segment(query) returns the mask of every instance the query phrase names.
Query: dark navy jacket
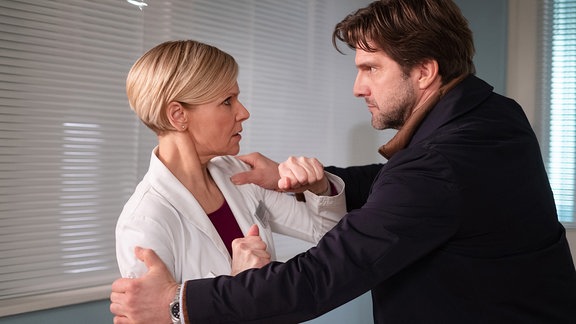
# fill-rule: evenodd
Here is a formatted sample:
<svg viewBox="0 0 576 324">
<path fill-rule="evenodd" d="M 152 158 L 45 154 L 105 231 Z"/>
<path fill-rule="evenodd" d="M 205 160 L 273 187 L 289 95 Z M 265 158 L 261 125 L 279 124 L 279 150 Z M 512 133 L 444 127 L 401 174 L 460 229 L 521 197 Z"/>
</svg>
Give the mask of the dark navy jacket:
<svg viewBox="0 0 576 324">
<path fill-rule="evenodd" d="M 512 100 L 494 93 L 491 86 L 471 75 L 444 96 L 423 122 L 406 148 L 400 151 L 382 166 L 373 183 L 367 198 L 361 192 L 348 198 L 354 207 L 334 229 L 327 233 L 317 246 L 285 263 L 273 263 L 260 270 L 245 271 L 234 278 L 222 277 L 187 282 L 185 296 L 186 312 L 191 323 L 296 323 L 316 317 L 372 289 L 374 323 L 576 323 L 576 274 L 563 227 L 558 221 L 554 201 L 536 137 L 521 107 Z M 369 187 L 366 181 L 378 166 L 371 166 L 369 171 L 359 168 L 340 171 L 349 186 Z M 356 172 L 365 172 L 358 179 L 352 175 Z"/>
</svg>

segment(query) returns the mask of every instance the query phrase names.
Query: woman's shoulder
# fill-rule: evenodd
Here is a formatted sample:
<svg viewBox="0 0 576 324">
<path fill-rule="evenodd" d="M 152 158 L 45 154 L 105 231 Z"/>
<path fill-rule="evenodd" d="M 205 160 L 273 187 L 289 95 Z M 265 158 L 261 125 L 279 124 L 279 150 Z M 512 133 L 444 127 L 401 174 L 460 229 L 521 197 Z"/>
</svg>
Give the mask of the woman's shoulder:
<svg viewBox="0 0 576 324">
<path fill-rule="evenodd" d="M 125 204 L 119 217 L 119 221 L 133 221 L 137 220 L 144 221 L 157 221 L 168 214 L 177 214 L 177 212 L 168 199 L 155 190 L 153 186 L 148 181 L 142 181 L 136 188 L 134 192 Z"/>
</svg>

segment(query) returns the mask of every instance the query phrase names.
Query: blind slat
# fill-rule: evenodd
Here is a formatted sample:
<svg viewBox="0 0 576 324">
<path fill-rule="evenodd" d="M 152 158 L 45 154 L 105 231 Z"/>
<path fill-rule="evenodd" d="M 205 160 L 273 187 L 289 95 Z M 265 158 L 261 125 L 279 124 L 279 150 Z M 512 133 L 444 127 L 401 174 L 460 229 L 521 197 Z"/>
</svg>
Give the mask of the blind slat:
<svg viewBox="0 0 576 324">
<path fill-rule="evenodd" d="M 548 0 L 543 2 L 541 61 L 543 68 L 543 79 L 550 81 L 542 83 L 542 105 L 548 118 L 548 125 L 545 130 L 544 137 L 547 141 L 547 157 L 546 161 L 551 185 L 554 193 L 560 220 L 566 223 L 575 223 L 576 179 L 575 175 L 576 163 L 576 32 L 576 0 Z"/>
</svg>

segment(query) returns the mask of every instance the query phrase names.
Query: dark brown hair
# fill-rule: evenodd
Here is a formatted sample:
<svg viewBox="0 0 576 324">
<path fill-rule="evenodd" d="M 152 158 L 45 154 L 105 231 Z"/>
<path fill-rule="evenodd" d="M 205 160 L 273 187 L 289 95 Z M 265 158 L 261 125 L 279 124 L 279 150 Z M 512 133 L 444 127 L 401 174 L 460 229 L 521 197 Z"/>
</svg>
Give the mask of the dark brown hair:
<svg viewBox="0 0 576 324">
<path fill-rule="evenodd" d="M 341 52 L 337 45 L 337 40 L 344 42 L 350 47 L 372 52 L 381 50 L 401 66 L 406 74 L 413 67 L 427 59 L 433 59 L 438 62 L 440 75 L 444 84 L 461 75 L 475 74 L 475 68 L 473 62 L 474 50 L 473 37 L 467 21 L 456 4 L 450 0 L 379 0 L 349 15 L 335 26 L 332 38 L 333 44 L 337 50 Z"/>
</svg>

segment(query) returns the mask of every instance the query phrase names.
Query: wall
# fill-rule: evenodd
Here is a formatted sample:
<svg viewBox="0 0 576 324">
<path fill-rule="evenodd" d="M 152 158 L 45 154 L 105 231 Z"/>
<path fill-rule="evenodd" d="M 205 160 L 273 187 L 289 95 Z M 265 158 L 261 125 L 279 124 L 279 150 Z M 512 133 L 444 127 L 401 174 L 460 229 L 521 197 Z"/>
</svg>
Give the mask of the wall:
<svg viewBox="0 0 576 324">
<path fill-rule="evenodd" d="M 474 60 L 478 76 L 494 86 L 494 91 L 501 94 L 506 94 L 506 76 L 507 48 L 508 0 L 486 0 L 482 1 L 460 0 L 455 0 L 465 16 L 468 20 L 473 33 L 475 43 L 476 53 Z"/>
<path fill-rule="evenodd" d="M 99 324 L 112 323 L 113 316 L 109 311 L 109 300 L 103 300 L 101 301 L 93 302 L 74 305 L 46 310 L 27 313 L 8 317 L 0 318 L 0 323 L 5 324 Z"/>
</svg>

